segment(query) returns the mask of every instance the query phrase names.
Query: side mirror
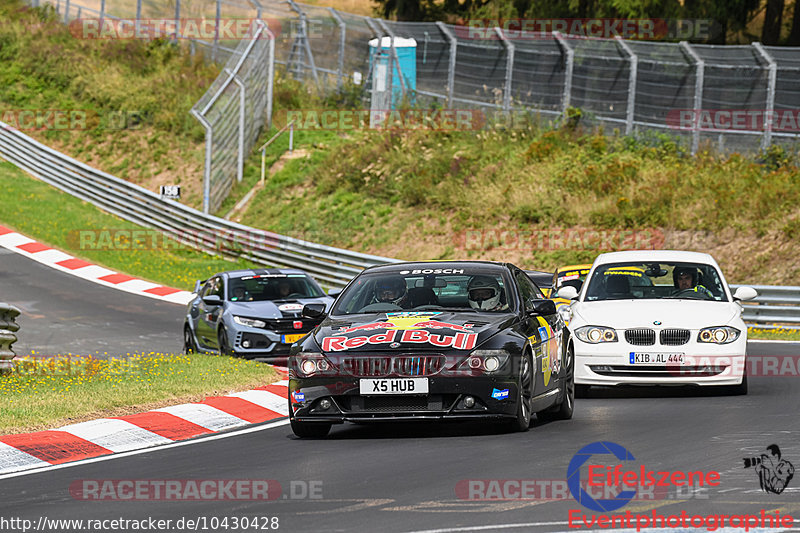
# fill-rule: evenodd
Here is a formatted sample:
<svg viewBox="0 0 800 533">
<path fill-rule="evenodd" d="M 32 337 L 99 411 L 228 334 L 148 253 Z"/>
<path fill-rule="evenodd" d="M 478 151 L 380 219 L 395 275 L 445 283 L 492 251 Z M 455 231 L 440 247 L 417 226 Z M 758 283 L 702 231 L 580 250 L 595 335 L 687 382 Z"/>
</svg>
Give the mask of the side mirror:
<svg viewBox="0 0 800 533">
<path fill-rule="evenodd" d="M 311 303 L 305 305 L 302 310 L 301 315 L 307 318 L 319 318 L 324 316 L 326 307 L 324 303 Z"/>
<path fill-rule="evenodd" d="M 556 307 L 555 303 L 551 300 L 534 300 L 533 303 L 533 309 L 526 311 L 530 315 L 549 315 L 556 314 Z"/>
<path fill-rule="evenodd" d="M 202 298 L 203 302 L 207 305 L 213 306 L 217 306 L 222 305 L 222 301 L 220 297 L 217 295 L 207 295 Z"/>
<path fill-rule="evenodd" d="M 556 297 L 565 299 L 570 300 L 574 299 L 578 296 L 578 292 L 576 288 L 570 285 L 566 285 L 561 287 L 556 294 Z"/>
<path fill-rule="evenodd" d="M 338 297 L 339 294 L 341 294 L 342 290 L 341 288 L 335 288 L 337 289 L 333 289 L 329 290 L 327 294 L 332 297 L 334 298 Z"/>
<path fill-rule="evenodd" d="M 738 288 L 733 295 L 734 301 L 739 300 L 743 301 L 750 300 L 756 298 L 758 294 L 756 290 L 751 287 L 742 286 Z"/>
<path fill-rule="evenodd" d="M 196 294 L 198 294 L 201 288 L 202 284 L 202 280 L 196 280 L 194 287 L 193 293 Z"/>
</svg>

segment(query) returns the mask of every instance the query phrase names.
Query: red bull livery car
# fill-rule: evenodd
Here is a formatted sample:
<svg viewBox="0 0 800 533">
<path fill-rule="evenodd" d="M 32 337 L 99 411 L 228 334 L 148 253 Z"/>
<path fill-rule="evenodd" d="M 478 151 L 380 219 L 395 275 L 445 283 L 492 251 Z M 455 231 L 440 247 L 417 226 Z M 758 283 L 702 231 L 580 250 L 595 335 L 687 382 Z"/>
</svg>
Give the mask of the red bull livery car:
<svg viewBox="0 0 800 533">
<path fill-rule="evenodd" d="M 506 421 L 514 430 L 527 431 L 533 413 L 546 417 L 567 419 L 572 416 L 574 397 L 574 368 L 572 342 L 552 301 L 547 300 L 525 272 L 510 264 L 475 262 L 402 263 L 368 268 L 351 281 L 337 299 L 327 316 L 307 337 L 293 345 L 289 363 L 289 407 L 292 430 L 300 437 L 323 437 L 334 423 L 430 419 L 474 420 L 479 419 Z M 309 318 L 319 318 L 326 313 L 322 304 L 307 304 L 302 313 Z"/>
</svg>

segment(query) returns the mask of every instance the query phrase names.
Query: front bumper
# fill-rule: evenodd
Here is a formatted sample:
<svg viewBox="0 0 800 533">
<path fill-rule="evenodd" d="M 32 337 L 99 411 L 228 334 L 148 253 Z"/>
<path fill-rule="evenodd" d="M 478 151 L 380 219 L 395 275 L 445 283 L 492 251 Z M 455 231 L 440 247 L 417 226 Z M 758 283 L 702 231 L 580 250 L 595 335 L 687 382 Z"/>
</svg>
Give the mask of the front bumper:
<svg viewBox="0 0 800 533">
<path fill-rule="evenodd" d="M 618 342 L 590 344 L 574 338 L 575 360 L 575 383 L 581 385 L 605 385 L 609 386 L 630 384 L 643 385 L 678 385 L 693 384 L 702 386 L 739 385 L 745 373 L 746 355 L 746 336 L 742 336 L 733 343 L 722 345 L 695 342 L 696 332 L 688 343 L 676 346 L 660 345 L 641 346 L 628 344 L 618 330 Z M 631 363 L 632 354 L 684 354 L 683 362 Z"/>
<path fill-rule="evenodd" d="M 279 332 L 257 328 L 238 327 L 232 336 L 233 348 L 236 355 L 247 359 L 273 361 L 278 358 L 287 360 L 293 342 L 284 342 L 284 335 L 300 335 L 305 336 L 309 331 L 296 330 L 289 332 Z"/>
<path fill-rule="evenodd" d="M 444 419 L 461 420 L 492 419 L 503 419 L 516 416 L 518 388 L 517 380 L 510 376 L 449 376 L 437 375 L 428 377 L 428 394 L 396 394 L 360 395 L 360 379 L 384 379 L 379 378 L 340 376 L 303 378 L 289 377 L 289 401 L 292 418 L 301 421 L 325 421 L 337 423 L 348 421 L 367 421 Z M 474 398 L 474 406 L 466 407 L 465 400 L 468 396 Z M 321 403 L 325 399 L 329 400 L 331 406 L 323 410 Z M 384 377 L 406 379 L 402 376 L 391 375 Z"/>
</svg>

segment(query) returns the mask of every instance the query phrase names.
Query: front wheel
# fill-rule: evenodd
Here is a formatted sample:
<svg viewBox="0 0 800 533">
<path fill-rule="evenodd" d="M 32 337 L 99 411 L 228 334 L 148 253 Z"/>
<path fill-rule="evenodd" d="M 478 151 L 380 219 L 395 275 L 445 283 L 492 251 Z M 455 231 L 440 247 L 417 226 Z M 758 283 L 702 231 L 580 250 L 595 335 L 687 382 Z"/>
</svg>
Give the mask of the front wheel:
<svg viewBox="0 0 800 533">
<path fill-rule="evenodd" d="M 183 349 L 185 354 L 196 353 L 198 350 L 190 327 L 188 323 L 184 327 L 184 344 Z"/>
<path fill-rule="evenodd" d="M 538 414 L 546 419 L 559 420 L 568 420 L 572 418 L 574 410 L 574 402 L 576 390 L 576 386 L 574 382 L 574 352 L 571 345 L 567 352 L 565 364 L 566 375 L 564 379 L 564 392 L 560 403 Z"/>
<path fill-rule="evenodd" d="M 220 355 L 233 356 L 234 354 L 233 350 L 229 346 L 227 333 L 224 328 L 220 328 L 218 335 L 218 347 Z"/>
<path fill-rule="evenodd" d="M 511 430 L 522 432 L 528 431 L 531 419 L 531 399 L 533 395 L 533 366 L 531 357 L 529 353 L 525 353 L 522 358 L 521 365 L 517 396 L 517 411 L 516 416 L 511 423 Z"/>
</svg>

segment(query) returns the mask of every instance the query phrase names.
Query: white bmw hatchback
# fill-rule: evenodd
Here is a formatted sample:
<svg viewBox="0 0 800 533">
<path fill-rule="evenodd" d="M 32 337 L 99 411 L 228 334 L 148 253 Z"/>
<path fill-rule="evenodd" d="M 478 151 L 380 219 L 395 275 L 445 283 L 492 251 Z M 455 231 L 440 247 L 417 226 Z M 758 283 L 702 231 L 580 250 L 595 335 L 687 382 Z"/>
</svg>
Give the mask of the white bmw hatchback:
<svg viewBox="0 0 800 533">
<path fill-rule="evenodd" d="M 709 254 L 681 251 L 651 250 L 606 253 L 597 257 L 579 295 L 573 287 L 563 287 L 557 295 L 571 300 L 569 329 L 573 331 L 576 391 L 584 394 L 590 385 L 679 385 L 724 386 L 726 391 L 735 394 L 747 394 L 746 354 L 747 328 L 741 317 L 742 307 L 737 301 L 755 298 L 756 290 L 742 286 L 732 295 L 717 262 Z"/>
</svg>

